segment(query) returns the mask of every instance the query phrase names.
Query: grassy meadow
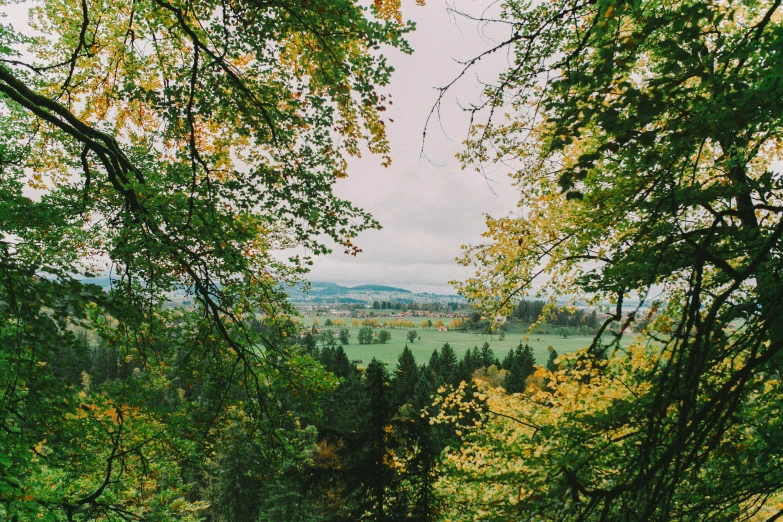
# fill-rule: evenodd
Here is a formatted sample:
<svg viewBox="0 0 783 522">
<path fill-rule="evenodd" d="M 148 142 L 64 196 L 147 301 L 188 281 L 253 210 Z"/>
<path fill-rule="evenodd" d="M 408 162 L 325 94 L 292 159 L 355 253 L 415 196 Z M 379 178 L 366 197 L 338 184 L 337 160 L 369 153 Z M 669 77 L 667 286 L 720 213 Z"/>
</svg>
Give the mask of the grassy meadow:
<svg viewBox="0 0 783 522">
<path fill-rule="evenodd" d="M 386 328 L 391 334 L 391 340 L 385 344 L 374 344 L 362 345 L 358 344 L 358 328 L 351 327 L 351 318 L 342 318 L 351 332 L 350 344 L 343 346 L 350 360 L 363 360 L 363 366 L 369 363 L 373 357 L 388 364 L 390 370 L 396 366 L 398 356 L 406 344 L 412 350 L 418 364 L 427 364 L 433 350 L 441 348 L 444 343 L 449 343 L 461 359 L 466 350 L 471 349 L 475 346 L 481 347 L 487 341 L 498 358 L 502 360 L 508 350 L 514 348 L 521 342 L 529 344 L 533 350 L 538 364 L 544 364 L 549 356 L 547 349 L 551 345 L 559 354 L 571 352 L 590 345 L 593 336 L 571 336 L 565 338 L 552 334 L 529 334 L 525 325 L 515 323 L 510 326 L 503 341 L 498 335 L 486 335 L 456 331 L 439 332 L 434 328 L 430 329 L 418 327 L 414 328 L 421 338 L 412 343 L 407 342 L 407 329 Z M 310 327 L 313 323 L 313 317 L 303 317 L 302 324 Z M 328 317 L 322 316 L 318 318 L 321 328 Z M 422 318 L 412 318 L 417 323 L 421 322 Z M 630 342 L 629 336 L 623 344 Z M 448 324 L 449 320 L 443 319 Z"/>
</svg>

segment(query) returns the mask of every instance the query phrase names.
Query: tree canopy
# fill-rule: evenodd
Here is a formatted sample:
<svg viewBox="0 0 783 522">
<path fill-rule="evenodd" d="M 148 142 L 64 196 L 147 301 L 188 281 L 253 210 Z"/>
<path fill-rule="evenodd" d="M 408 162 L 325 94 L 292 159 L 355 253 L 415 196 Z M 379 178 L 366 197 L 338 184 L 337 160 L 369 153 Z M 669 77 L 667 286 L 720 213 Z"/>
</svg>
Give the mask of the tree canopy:
<svg viewBox="0 0 783 522">
<path fill-rule="evenodd" d="M 487 219 L 487 243 L 468 247 L 462 262 L 479 266 L 477 276 L 459 285 L 460 290 L 482 305 L 488 318 L 510 310 L 515 298 L 542 287 L 541 294 L 582 298 L 596 304 L 611 303 L 598 337 L 583 357 L 596 363 L 579 362 L 564 374 L 588 387 L 572 391 L 574 399 L 597 386 L 594 372 L 608 372 L 634 392 L 603 395 L 599 405 L 577 407 L 555 426 L 547 423 L 531 430 L 534 439 L 597 442 L 593 450 L 570 450 L 541 464 L 550 468 L 548 489 L 519 491 L 519 501 L 506 508 L 549 519 L 602 520 L 738 519 L 752 516 L 783 483 L 783 477 L 766 465 L 779 457 L 779 438 L 756 420 L 779 405 L 779 370 L 783 346 L 782 287 L 783 189 L 779 167 L 783 126 L 783 12 L 780 1 L 663 1 L 647 2 L 581 1 L 529 2 L 512 0 L 503 4 L 498 18 L 482 20 L 507 27 L 509 38 L 484 54 L 508 49 L 513 63 L 483 93 L 462 158 L 465 166 L 509 165 L 520 196 L 519 216 Z M 615 343 L 615 355 L 632 360 L 633 371 L 622 363 L 600 366 L 601 332 L 614 323 L 619 334 L 641 319 L 649 322 L 635 349 L 626 354 Z"/>
<path fill-rule="evenodd" d="M 0 518 L 95 519 L 197 519 L 208 504 L 193 501 L 196 477 L 233 470 L 235 453 L 247 444 L 261 462 L 272 458 L 269 447 L 293 449 L 309 440 L 295 422 L 303 398 L 327 389 L 332 381 L 291 340 L 294 329 L 283 289 L 306 272 L 311 257 L 273 255 L 296 245 L 314 256 L 328 251 L 324 236 L 354 255 L 360 250 L 351 242 L 359 231 L 379 226 L 369 215 L 333 193 L 334 181 L 346 175 L 346 158 L 366 150 L 390 162 L 383 112 L 390 100 L 381 91 L 393 70 L 379 51 L 382 45 L 410 52 L 403 35 L 414 27 L 402 21 L 398 2 L 298 1 L 63 0 L 28 3 L 33 37 L 8 24 L 0 25 L 0 382 Z M 195 296 L 195 312 L 169 311 L 164 305 L 168 293 L 180 289 Z M 242 503 L 229 496 L 215 503 L 242 521 Z M 112 277 L 110 293 L 81 279 L 95 274 Z M 236 443 L 219 458 L 210 449 L 228 441 Z M 250 314 L 264 317 L 256 329 L 246 320 Z"/>
</svg>

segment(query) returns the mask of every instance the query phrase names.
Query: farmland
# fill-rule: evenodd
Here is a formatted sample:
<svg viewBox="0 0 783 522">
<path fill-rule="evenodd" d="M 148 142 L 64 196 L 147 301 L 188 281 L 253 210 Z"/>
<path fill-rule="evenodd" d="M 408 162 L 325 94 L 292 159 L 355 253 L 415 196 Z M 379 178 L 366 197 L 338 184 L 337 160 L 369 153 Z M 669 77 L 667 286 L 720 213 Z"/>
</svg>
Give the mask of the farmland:
<svg viewBox="0 0 783 522">
<path fill-rule="evenodd" d="M 385 344 L 373 344 L 359 345 L 357 338 L 359 329 L 351 326 L 351 318 L 342 318 L 351 332 L 350 343 L 344 346 L 345 351 L 350 359 L 363 361 L 359 366 L 368 364 L 374 357 L 394 368 L 399 354 L 407 343 L 415 357 L 418 364 L 426 363 L 433 351 L 448 343 L 453 347 L 460 358 L 468 350 L 487 342 L 498 358 L 502 359 L 508 351 L 522 342 L 530 345 L 539 364 L 545 363 L 548 356 L 547 348 L 551 346 L 561 354 L 575 351 L 590 344 L 593 336 L 570 336 L 566 339 L 554 334 L 531 334 L 527 332 L 527 326 L 515 322 L 509 327 L 503 340 L 497 335 L 488 335 L 457 331 L 438 332 L 435 328 L 415 328 L 420 338 L 413 343 L 406 341 L 407 328 L 387 329 L 391 334 L 391 340 Z M 304 317 L 301 322 L 305 326 L 312 326 L 314 317 Z M 322 327 L 328 317 L 317 317 Z M 624 346 L 630 342 L 630 336 L 624 339 Z"/>
</svg>

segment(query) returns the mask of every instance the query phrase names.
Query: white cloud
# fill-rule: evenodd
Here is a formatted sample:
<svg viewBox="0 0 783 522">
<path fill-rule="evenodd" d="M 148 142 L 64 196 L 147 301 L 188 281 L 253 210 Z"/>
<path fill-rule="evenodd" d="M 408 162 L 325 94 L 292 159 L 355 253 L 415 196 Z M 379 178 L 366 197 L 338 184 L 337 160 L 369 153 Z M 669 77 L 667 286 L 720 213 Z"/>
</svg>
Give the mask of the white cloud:
<svg viewBox="0 0 783 522">
<path fill-rule="evenodd" d="M 425 121 L 438 93 L 435 87 L 445 85 L 458 74 L 462 66 L 453 60 L 470 58 L 490 45 L 473 23 L 454 19 L 442 5 L 431 2 L 425 7 L 414 8 L 408 3 L 406 13 L 416 21 L 417 29 L 409 38 L 415 54 L 387 53 L 396 70 L 390 87 L 393 103 L 386 114 L 395 121 L 387 126 L 392 149 L 392 166 L 386 170 L 380 166 L 380 159 L 370 156 L 352 160 L 349 165 L 349 177 L 337 184 L 336 193 L 372 213 L 383 224 L 384 230 L 364 232 L 356 242 L 363 251 L 358 257 L 347 256 L 339 252 L 316 260 L 311 279 L 354 285 L 369 283 L 398 285 L 414 290 L 413 286 L 450 291 L 446 283 L 449 279 L 463 279 L 471 275 L 471 271 L 455 264 L 454 258 L 460 254 L 460 245 L 480 241 L 485 221 L 484 214 L 503 215 L 516 209 L 517 193 L 503 172 L 493 173 L 496 179 L 488 180 L 474 172 L 462 170 L 455 157 L 468 130 L 469 116 L 458 104 L 477 100 L 480 93 L 475 74 L 483 74 L 486 79 L 492 78 L 506 63 L 504 55 L 495 56 L 465 78 L 443 102 L 439 118 L 431 120 L 425 144 L 426 159 L 420 156 Z"/>
</svg>

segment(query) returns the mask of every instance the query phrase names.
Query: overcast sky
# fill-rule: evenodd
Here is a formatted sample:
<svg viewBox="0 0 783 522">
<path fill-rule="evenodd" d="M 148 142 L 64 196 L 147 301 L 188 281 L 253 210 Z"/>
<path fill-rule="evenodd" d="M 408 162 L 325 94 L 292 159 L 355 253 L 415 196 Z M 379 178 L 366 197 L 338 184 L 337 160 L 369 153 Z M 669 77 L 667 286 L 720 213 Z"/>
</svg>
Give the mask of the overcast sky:
<svg viewBox="0 0 783 522">
<path fill-rule="evenodd" d="M 460 253 L 460 245 L 480 241 L 486 213 L 498 217 L 516 209 L 517 196 L 504 172 L 494 172 L 490 181 L 474 171 L 462 170 L 455 157 L 467 132 L 469 116 L 459 107 L 478 100 L 478 78 L 490 81 L 506 63 L 506 56 L 496 56 L 466 77 L 443 102 L 440 121 L 432 121 L 424 145 L 427 158 L 419 157 L 426 117 L 437 97 L 436 86 L 446 85 L 463 67 L 454 60 L 467 60 L 494 44 L 492 38 L 501 39 L 504 33 L 480 27 L 476 23 L 449 13 L 444 0 L 429 0 L 425 7 L 417 7 L 412 0 L 403 0 L 403 15 L 417 22 L 417 30 L 408 37 L 415 51 L 411 56 L 385 51 L 396 70 L 389 88 L 393 102 L 387 113 L 395 122 L 387 125 L 392 151 L 392 165 L 388 168 L 381 167 L 379 158 L 367 157 L 349 162 L 349 177 L 339 182 L 336 189 L 338 195 L 371 212 L 384 228 L 363 233 L 356 242 L 364 251 L 355 258 L 340 251 L 315 260 L 310 280 L 329 281 L 345 285 L 388 284 L 419 291 L 454 293 L 447 281 L 469 277 L 471 270 L 455 264 L 455 259 Z M 474 10 L 487 2 L 465 0 L 451 7 Z"/>
<path fill-rule="evenodd" d="M 496 217 L 515 210 L 517 196 L 504 172 L 490 172 L 491 180 L 471 170 L 462 170 L 455 157 L 468 130 L 469 115 L 460 108 L 480 99 L 479 79 L 492 82 L 507 63 L 507 56 L 498 52 L 473 69 L 443 100 L 439 118 L 432 119 L 424 147 L 426 157 L 420 156 L 426 119 L 438 95 L 436 87 L 447 85 L 464 67 L 455 61 L 470 59 L 509 35 L 499 27 L 485 27 L 451 12 L 448 8 L 479 15 L 491 0 L 427 0 L 427 6 L 416 6 L 414 0 L 402 0 L 404 17 L 416 21 L 417 29 L 407 37 L 414 50 L 413 56 L 387 49 L 382 51 L 396 69 L 390 86 L 380 91 L 392 95 L 393 104 L 385 113 L 395 122 L 387 125 L 393 160 L 391 167 L 383 169 L 380 158 L 369 155 L 349 161 L 349 177 L 338 183 L 335 193 L 371 213 L 385 228 L 365 232 L 355 242 L 364 251 L 356 257 L 345 255 L 340 248 L 333 254 L 316 259 L 310 277 L 311 281 L 327 281 L 350 286 L 365 284 L 384 284 L 398 286 L 419 292 L 455 293 L 448 280 L 469 278 L 472 271 L 455 263 L 461 245 L 480 241 L 487 212 Z M 9 15 L 4 21 L 25 32 L 29 5 L 22 3 L 0 9 Z"/>
</svg>

